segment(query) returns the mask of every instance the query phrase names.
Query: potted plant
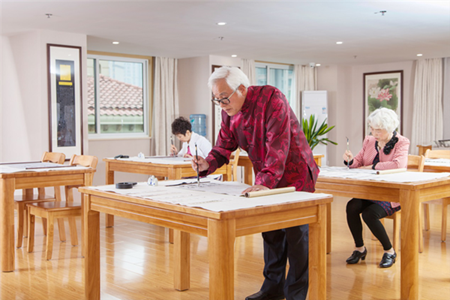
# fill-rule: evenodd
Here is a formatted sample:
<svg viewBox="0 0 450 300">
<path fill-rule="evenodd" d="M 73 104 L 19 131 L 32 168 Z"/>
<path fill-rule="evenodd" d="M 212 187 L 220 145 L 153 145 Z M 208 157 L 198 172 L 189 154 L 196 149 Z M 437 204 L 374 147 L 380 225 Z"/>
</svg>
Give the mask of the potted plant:
<svg viewBox="0 0 450 300">
<path fill-rule="evenodd" d="M 305 118 L 302 121 L 302 128 L 309 145 L 312 150 L 320 143 L 327 145 L 328 142 L 337 145 L 337 143 L 326 138 L 321 136 L 326 134 L 336 126 L 328 127 L 327 122 L 326 124 L 327 119 L 324 120 L 320 126 L 318 126 L 318 120 L 313 113 L 309 119 Z"/>
</svg>

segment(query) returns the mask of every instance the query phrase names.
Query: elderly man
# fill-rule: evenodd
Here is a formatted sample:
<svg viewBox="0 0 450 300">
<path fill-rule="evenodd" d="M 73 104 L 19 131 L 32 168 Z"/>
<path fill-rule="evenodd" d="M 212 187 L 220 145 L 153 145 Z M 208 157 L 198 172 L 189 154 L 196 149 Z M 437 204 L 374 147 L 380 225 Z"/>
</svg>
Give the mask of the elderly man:
<svg viewBox="0 0 450 300">
<path fill-rule="evenodd" d="M 229 161 L 230 154 L 239 147 L 248 152 L 249 157 L 253 164 L 255 175 L 255 185 L 243 191 L 243 193 L 251 191 L 293 186 L 299 191 L 313 192 L 319 171 L 314 160 L 313 155 L 299 124 L 285 97 L 277 88 L 269 86 L 249 86 L 249 81 L 245 74 L 238 68 L 223 67 L 216 70 L 209 79 L 209 85 L 215 97 L 212 101 L 222 108 L 222 121 L 221 128 L 216 145 L 205 159 L 198 157 L 198 164 L 202 175 L 207 175 Z M 249 300 L 287 299 L 292 300 L 306 299 L 308 287 L 308 226 L 304 225 L 263 233 L 265 266 L 263 272 L 265 279 L 260 291 L 245 298 Z M 286 267 L 287 259 L 289 259 L 290 268 L 286 278 Z M 197 161 L 193 158 L 194 169 Z"/>
</svg>

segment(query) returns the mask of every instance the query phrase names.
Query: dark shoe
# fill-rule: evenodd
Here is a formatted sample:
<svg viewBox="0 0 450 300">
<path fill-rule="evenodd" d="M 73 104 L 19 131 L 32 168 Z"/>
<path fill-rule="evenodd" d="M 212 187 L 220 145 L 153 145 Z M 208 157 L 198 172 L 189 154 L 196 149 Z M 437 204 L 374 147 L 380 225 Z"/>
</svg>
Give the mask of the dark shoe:
<svg viewBox="0 0 450 300">
<path fill-rule="evenodd" d="M 285 299 L 284 294 L 275 295 L 266 293 L 267 292 L 259 291 L 258 292 L 249 296 L 244 299 L 247 300 L 280 300 Z"/>
<path fill-rule="evenodd" d="M 390 255 L 392 254 L 384 253 L 384 254 L 381 261 L 379 265 L 382 268 L 388 268 L 392 266 L 395 263 L 396 259 L 396 254 L 394 251 L 394 254 Z"/>
<path fill-rule="evenodd" d="M 364 252 L 361 252 L 357 250 L 354 251 L 350 257 L 346 260 L 347 264 L 354 264 L 358 263 L 360 259 L 364 261 L 367 254 L 367 248 L 365 248 Z"/>
</svg>

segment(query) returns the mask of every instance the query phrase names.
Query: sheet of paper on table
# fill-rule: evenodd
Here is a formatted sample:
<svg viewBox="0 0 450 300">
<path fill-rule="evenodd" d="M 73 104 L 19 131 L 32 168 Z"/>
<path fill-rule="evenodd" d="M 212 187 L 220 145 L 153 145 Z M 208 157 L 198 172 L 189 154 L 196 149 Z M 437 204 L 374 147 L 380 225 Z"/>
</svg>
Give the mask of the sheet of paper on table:
<svg viewBox="0 0 450 300">
<path fill-rule="evenodd" d="M 325 194 L 301 192 L 297 192 L 268 196 L 264 197 L 246 198 L 234 195 L 217 193 L 203 190 L 204 191 L 188 188 L 184 188 L 187 186 L 167 187 L 163 185 L 155 186 L 149 186 L 145 183 L 139 183 L 131 189 L 116 189 L 114 185 L 91 187 L 98 190 L 115 192 L 121 194 L 150 200 L 182 205 L 193 207 L 198 207 L 213 211 L 225 211 L 269 205 L 291 202 L 304 201 L 329 197 L 329 195 Z M 216 182 L 214 186 L 222 185 L 227 187 L 231 192 L 230 182 Z M 232 193 L 236 193 L 238 185 L 237 184 Z"/>
<path fill-rule="evenodd" d="M 450 159 L 432 159 L 426 158 L 425 161 L 425 165 L 430 166 L 446 166 L 450 167 Z"/>
<path fill-rule="evenodd" d="M 132 157 L 126 158 L 119 158 L 116 160 L 125 161 L 130 161 L 147 163 L 162 164 L 191 164 L 191 160 L 190 158 L 178 157 L 150 157 L 140 158 L 136 156 Z M 115 158 L 111 158 L 109 159 L 113 159 Z"/>
<path fill-rule="evenodd" d="M 321 167 L 320 170 L 319 177 L 331 177 L 353 179 L 396 182 L 400 183 L 413 182 L 424 181 L 442 178 L 450 176 L 450 173 L 444 172 L 440 173 L 424 172 L 404 172 L 388 174 L 381 175 L 377 175 L 375 170 L 359 169 L 348 169 L 345 167 Z"/>
</svg>

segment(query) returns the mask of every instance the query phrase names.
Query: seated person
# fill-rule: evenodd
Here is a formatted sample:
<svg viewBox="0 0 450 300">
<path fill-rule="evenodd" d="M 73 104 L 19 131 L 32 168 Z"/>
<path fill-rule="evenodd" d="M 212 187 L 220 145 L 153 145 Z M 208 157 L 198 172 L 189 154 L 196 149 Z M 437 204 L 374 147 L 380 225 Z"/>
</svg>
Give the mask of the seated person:
<svg viewBox="0 0 450 300">
<path fill-rule="evenodd" d="M 173 145 L 171 145 L 171 154 L 176 155 L 180 157 L 191 157 L 196 155 L 195 145 L 197 145 L 197 152 L 198 156 L 205 158 L 209 153 L 211 151 L 212 147 L 211 143 L 204 137 L 192 131 L 192 126 L 190 122 L 183 117 L 179 117 L 173 121 L 172 125 L 172 134 L 176 136 L 181 142 L 183 142 L 181 151 L 176 150 L 178 149 Z"/>
<path fill-rule="evenodd" d="M 371 134 L 364 139 L 363 147 L 358 154 L 354 158 L 352 153 L 348 150 L 343 154 L 344 163 L 349 165 L 350 168 L 355 168 L 381 170 L 401 168 L 406 168 L 408 160 L 408 153 L 410 142 L 407 138 L 400 135 L 395 130 L 399 125 L 398 117 L 394 111 L 387 108 L 379 108 L 370 114 L 367 121 L 370 128 Z M 351 256 L 346 260 L 347 264 L 356 264 L 360 259 L 364 260 L 368 251 L 364 245 L 362 233 L 362 225 L 360 214 L 372 233 L 381 243 L 384 249 L 384 254 L 379 265 L 382 269 L 390 267 L 395 263 L 396 257 L 396 253 L 392 246 L 384 227 L 380 219 L 393 214 L 401 208 L 399 203 L 352 198 L 347 204 L 346 212 L 347 214 L 347 222 L 355 243 L 355 249 Z"/>
</svg>

